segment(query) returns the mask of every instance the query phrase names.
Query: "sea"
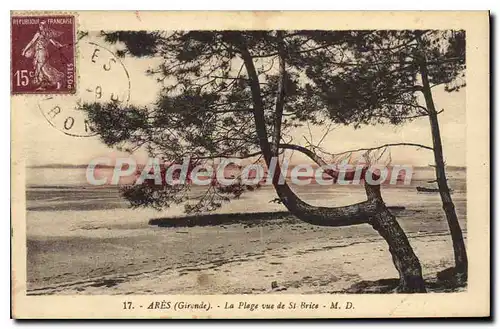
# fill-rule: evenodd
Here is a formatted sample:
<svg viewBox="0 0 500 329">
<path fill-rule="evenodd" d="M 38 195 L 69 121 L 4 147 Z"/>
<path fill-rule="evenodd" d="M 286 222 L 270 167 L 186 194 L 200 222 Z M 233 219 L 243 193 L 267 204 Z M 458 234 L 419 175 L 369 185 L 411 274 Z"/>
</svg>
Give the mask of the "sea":
<svg viewBox="0 0 500 329">
<path fill-rule="evenodd" d="M 26 169 L 26 198 L 28 211 L 68 211 L 72 210 L 83 211 L 121 209 L 130 209 L 130 204 L 121 196 L 119 187 L 107 185 L 101 186 L 93 186 L 87 183 L 85 168 L 51 168 L 37 167 Z M 431 181 L 435 179 L 434 167 L 415 167 L 413 173 L 411 184 L 382 185 L 382 194 L 385 201 L 389 206 L 407 207 L 420 206 L 431 203 L 440 203 L 439 193 L 420 192 L 416 191 L 416 186 L 431 187 L 437 187 Z M 292 189 L 305 201 L 313 205 L 324 206 L 341 206 L 363 201 L 367 198 L 362 185 L 345 185 L 333 184 L 328 186 L 312 183 L 305 186 L 291 185 Z M 238 198 L 224 204 L 217 212 L 255 212 L 278 211 L 284 210 L 283 206 L 273 201 L 277 196 L 272 186 L 265 186 L 253 191 L 247 191 Z M 455 201 L 466 202 L 466 167 L 449 167 L 447 171 L 448 182 L 453 192 L 452 196 Z M 168 208 L 161 212 L 161 216 L 182 216 L 184 207 L 179 205 Z M 197 186 L 192 188 L 197 196 L 207 188 Z M 105 168 L 104 171 L 109 170 L 111 175 L 112 169 Z"/>
</svg>

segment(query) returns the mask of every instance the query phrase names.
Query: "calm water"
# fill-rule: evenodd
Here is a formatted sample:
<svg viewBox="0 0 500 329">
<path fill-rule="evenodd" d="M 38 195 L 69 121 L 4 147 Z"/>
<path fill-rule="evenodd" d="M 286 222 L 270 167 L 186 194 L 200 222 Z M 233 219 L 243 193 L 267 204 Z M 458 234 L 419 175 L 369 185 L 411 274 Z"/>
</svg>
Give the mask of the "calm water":
<svg viewBox="0 0 500 329">
<path fill-rule="evenodd" d="M 128 208 L 128 203 L 120 195 L 117 187 L 95 187 L 88 184 L 85 177 L 85 169 L 81 168 L 62 169 L 58 168 L 27 168 L 27 209 L 34 211 L 54 211 L 75 210 L 84 211 L 99 210 L 124 209 Z M 433 186 L 426 181 L 434 179 L 434 170 L 426 169 L 415 169 L 411 185 L 383 186 L 382 191 L 386 203 L 391 206 L 420 207 L 424 204 L 437 205 L 440 201 L 439 195 L 435 193 L 417 193 L 415 186 Z M 335 206 L 347 205 L 365 200 L 365 194 L 363 186 L 341 186 L 337 184 L 329 186 L 321 186 L 317 184 L 311 184 L 307 186 L 292 185 L 293 189 L 306 201 L 314 205 Z M 246 212 L 283 210 L 283 206 L 269 201 L 277 197 L 272 187 L 266 186 L 257 191 L 244 193 L 240 198 L 229 203 L 218 211 L 223 212 Z M 456 203 L 465 203 L 466 197 L 466 171 L 462 169 L 450 169 L 448 173 L 449 184 L 454 191 L 453 198 Z M 168 210 L 168 214 L 177 215 L 182 214 L 182 208 L 174 207 Z M 204 187 L 193 187 L 201 191 Z"/>
</svg>

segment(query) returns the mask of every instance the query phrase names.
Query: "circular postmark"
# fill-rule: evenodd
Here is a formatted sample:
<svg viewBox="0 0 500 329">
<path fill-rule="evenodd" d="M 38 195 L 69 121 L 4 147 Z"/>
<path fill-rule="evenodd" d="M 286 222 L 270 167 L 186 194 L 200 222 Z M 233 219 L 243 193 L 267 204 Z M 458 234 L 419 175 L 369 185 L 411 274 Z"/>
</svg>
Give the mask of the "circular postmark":
<svg viewBox="0 0 500 329">
<path fill-rule="evenodd" d="M 89 137 L 97 135 L 90 123 L 85 112 L 81 109 L 81 105 L 85 103 L 92 103 L 96 102 L 101 103 L 116 102 L 126 104 L 130 98 L 130 89 L 131 85 L 128 71 L 119 58 L 108 49 L 98 44 L 89 42 L 79 42 L 80 56 L 78 69 L 79 73 L 78 90 L 76 94 L 62 97 L 58 97 L 55 95 L 47 95 L 38 102 L 39 109 L 50 125 L 67 135 L 75 137 Z"/>
</svg>

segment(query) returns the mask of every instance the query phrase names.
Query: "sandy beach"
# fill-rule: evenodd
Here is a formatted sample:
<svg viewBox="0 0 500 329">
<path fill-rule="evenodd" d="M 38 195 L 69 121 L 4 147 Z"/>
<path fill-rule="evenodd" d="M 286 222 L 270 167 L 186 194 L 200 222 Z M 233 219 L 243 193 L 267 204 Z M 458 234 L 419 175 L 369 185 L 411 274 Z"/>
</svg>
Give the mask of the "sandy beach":
<svg viewBox="0 0 500 329">
<path fill-rule="evenodd" d="M 288 214 L 281 205 L 267 202 L 274 195 L 271 187 L 245 196 L 231 204 L 231 210 L 239 210 L 236 215 L 223 208 L 218 213 L 218 222 L 188 227 L 182 225 L 184 216 L 179 208 L 174 207 L 163 213 L 148 209 L 130 210 L 116 188 L 88 189 L 90 188 L 37 186 L 28 189 L 27 233 L 28 295 L 61 294 L 190 294 L 331 293 L 338 292 L 353 293 L 390 291 L 394 286 L 397 275 L 386 242 L 367 224 L 339 228 L 314 226 L 303 222 Z M 420 260 L 429 291 L 447 291 L 446 285 L 436 283 L 436 273 L 453 265 L 453 251 L 446 221 L 441 209 L 440 195 L 416 193 L 412 187 L 404 187 L 398 190 L 385 190 L 386 201 L 408 236 L 411 244 Z M 316 198 L 329 199 L 342 192 L 341 204 L 363 199 L 362 189 L 350 190 L 334 187 L 329 191 L 319 186 L 328 197 L 309 187 L 300 194 L 311 200 Z M 466 237 L 466 193 L 458 191 L 453 195 L 462 227 Z M 455 188 L 464 186 L 461 180 L 453 182 Z M 170 225 L 172 218 L 177 218 L 178 224 Z"/>
</svg>

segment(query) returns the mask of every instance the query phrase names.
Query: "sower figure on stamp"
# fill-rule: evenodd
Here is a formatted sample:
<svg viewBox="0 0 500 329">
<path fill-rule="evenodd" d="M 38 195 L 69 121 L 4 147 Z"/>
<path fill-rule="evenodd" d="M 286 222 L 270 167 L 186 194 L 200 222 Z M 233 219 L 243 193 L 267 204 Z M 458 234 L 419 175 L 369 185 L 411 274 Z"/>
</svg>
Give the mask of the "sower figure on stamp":
<svg viewBox="0 0 500 329">
<path fill-rule="evenodd" d="M 31 40 L 22 51 L 22 55 L 28 58 L 33 57 L 34 73 L 34 83 L 39 86 L 37 90 L 42 90 L 49 86 L 56 86 L 56 89 L 60 89 L 65 75 L 49 64 L 48 61 L 50 57 L 48 49 L 50 43 L 59 49 L 64 47 L 64 45 L 53 39 L 60 36 L 62 32 L 53 30 L 47 27 L 45 21 L 41 21 L 39 25 L 39 29 L 35 34 Z"/>
</svg>

